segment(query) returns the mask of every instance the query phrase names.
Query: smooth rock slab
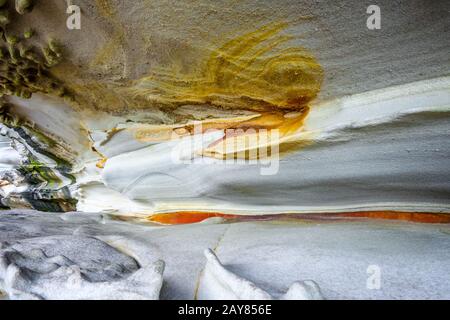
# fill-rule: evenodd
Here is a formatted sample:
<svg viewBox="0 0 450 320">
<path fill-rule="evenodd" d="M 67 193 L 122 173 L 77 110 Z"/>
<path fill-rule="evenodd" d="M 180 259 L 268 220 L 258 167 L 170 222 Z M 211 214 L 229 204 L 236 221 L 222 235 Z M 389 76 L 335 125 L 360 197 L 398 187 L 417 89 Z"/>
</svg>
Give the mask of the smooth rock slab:
<svg viewBox="0 0 450 320">
<path fill-rule="evenodd" d="M 211 249 L 206 249 L 205 254 L 207 262 L 200 281 L 200 286 L 198 291 L 197 298 L 201 300 L 272 300 L 273 298 L 270 294 L 260 288 L 255 284 L 231 272 L 224 267 L 218 258 Z M 282 300 L 323 300 L 319 287 L 313 280 L 306 280 L 304 281 L 297 281 L 292 284 L 284 295 L 279 298 Z"/>
<path fill-rule="evenodd" d="M 203 253 L 206 248 L 212 248 L 224 267 L 231 272 L 253 283 L 276 299 L 281 298 L 293 283 L 300 280 L 312 280 L 319 286 L 324 299 L 450 299 L 450 224 L 425 224 L 362 219 L 316 222 L 275 221 L 226 224 L 200 224 L 163 227 L 110 220 L 95 214 L 68 213 L 63 215 L 30 211 L 0 211 L 0 242 L 13 242 L 35 237 L 46 237 L 58 235 L 96 237 L 136 260 L 141 266 L 145 260 L 150 267 L 159 260 L 165 261 L 164 284 L 161 289 L 161 299 L 194 299 L 201 284 L 201 275 L 206 265 L 206 260 Z M 378 266 L 380 271 L 380 289 L 369 289 L 366 284 L 373 274 L 371 266 Z M 91 292 L 99 292 L 103 288 L 97 283 L 93 283 Z M 96 260 L 96 252 L 83 249 L 89 252 L 90 259 Z M 134 297 L 125 290 L 124 295 L 128 299 Z M 141 243 L 140 248 L 129 244 L 135 242 Z M 136 283 L 130 286 L 134 290 L 138 287 Z M 88 298 L 83 294 L 79 298 Z"/>
<path fill-rule="evenodd" d="M 131 257 L 117 250 L 106 243 L 92 237 L 80 236 L 59 235 L 57 236 L 39 237 L 21 240 L 12 244 L 6 242 L 0 243 L 0 262 L 0 280 L 10 297 L 16 299 L 158 299 L 161 285 L 163 265 L 159 262 L 154 265 L 142 269 L 137 261 Z"/>
</svg>

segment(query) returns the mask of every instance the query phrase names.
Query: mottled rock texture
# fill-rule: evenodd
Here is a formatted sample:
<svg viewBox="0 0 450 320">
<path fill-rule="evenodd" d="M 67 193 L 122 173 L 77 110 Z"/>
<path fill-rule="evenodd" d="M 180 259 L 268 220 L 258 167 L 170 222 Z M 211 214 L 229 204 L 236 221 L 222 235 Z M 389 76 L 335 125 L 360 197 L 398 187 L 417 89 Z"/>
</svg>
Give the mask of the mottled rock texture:
<svg viewBox="0 0 450 320">
<path fill-rule="evenodd" d="M 8 27 L 22 34 L 25 25 L 31 27 L 36 31 L 31 43 L 42 44 L 53 38 L 63 44 L 65 61 L 51 71 L 77 94 L 84 107 L 106 110 L 118 110 L 126 108 L 145 108 L 149 104 L 141 97 L 125 96 L 122 88 L 130 87 L 133 81 L 149 76 L 158 68 L 176 68 L 178 76 L 197 72 L 213 51 L 225 43 L 243 34 L 251 32 L 271 23 L 287 22 L 287 27 L 283 34 L 293 36 L 288 45 L 304 47 L 313 53 L 325 71 L 325 80 L 318 100 L 326 100 L 336 97 L 449 74 L 450 26 L 448 1 L 404 0 L 385 0 L 377 2 L 381 9 L 382 23 L 380 30 L 370 30 L 366 27 L 367 7 L 372 2 L 351 0 L 327 4 L 311 0 L 297 1 L 286 0 L 276 1 L 230 1 L 220 2 L 207 0 L 187 1 L 152 1 L 138 0 L 133 2 L 114 0 L 89 0 L 69 1 L 50 0 L 37 1 L 32 12 L 13 20 Z M 79 5 L 82 13 L 80 30 L 68 30 L 66 26 L 68 2 Z"/>
<path fill-rule="evenodd" d="M 201 296 L 207 298 L 206 289 L 214 289 L 213 283 L 198 282 L 207 263 L 203 253 L 206 248 L 212 248 L 224 267 L 230 272 L 251 282 L 275 298 L 281 298 L 295 281 L 311 279 L 317 283 L 325 299 L 448 299 L 450 295 L 450 283 L 448 277 L 448 266 L 450 262 L 450 230 L 448 224 L 423 224 L 403 222 L 389 222 L 376 220 L 300 221 L 294 222 L 276 221 L 223 224 L 200 224 L 165 227 L 110 220 L 107 216 L 74 212 L 61 214 L 14 210 L 0 212 L 0 242 L 7 242 L 1 249 L 1 253 L 21 247 L 23 253 L 30 253 L 32 247 L 40 247 L 45 251 L 50 239 L 65 239 L 54 244 L 48 253 L 64 254 L 76 261 L 98 266 L 110 263 L 114 266 L 124 265 L 133 270 L 137 260 L 144 271 L 149 275 L 145 282 L 128 282 L 127 290 L 106 292 L 119 294 L 114 298 L 135 297 L 135 292 L 142 293 L 142 284 L 148 284 L 145 298 L 150 298 L 149 293 L 158 293 L 158 273 L 158 259 L 165 263 L 160 299 L 191 299 Z M 89 292 L 82 291 L 78 298 L 106 297 L 102 282 L 94 282 Z M 373 274 L 373 266 L 380 268 L 381 289 L 372 289 L 366 285 Z M 54 273 L 47 283 L 59 288 L 61 297 L 71 291 L 61 284 L 60 279 Z M 23 289 L 42 289 L 34 274 L 28 281 L 21 283 Z M 32 262 L 36 262 L 38 255 L 25 254 L 18 265 L 33 267 Z M 94 268 L 93 273 L 107 278 L 110 285 L 122 282 Z M 92 249 L 84 247 L 77 258 L 69 252 L 80 245 L 93 243 Z M 4 291 L 4 274 L 0 273 L 0 290 Z M 224 292 L 210 291 L 209 297 L 219 297 Z M 130 278 L 126 272 L 120 272 L 120 277 Z M 54 295 L 48 298 L 59 298 Z"/>
</svg>

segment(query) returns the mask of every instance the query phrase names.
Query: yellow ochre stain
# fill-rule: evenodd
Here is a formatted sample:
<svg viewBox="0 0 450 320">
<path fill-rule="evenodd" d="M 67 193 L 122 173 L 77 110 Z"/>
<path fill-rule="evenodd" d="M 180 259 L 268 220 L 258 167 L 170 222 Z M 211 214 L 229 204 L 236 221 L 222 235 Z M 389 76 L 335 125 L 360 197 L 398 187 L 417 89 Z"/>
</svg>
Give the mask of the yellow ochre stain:
<svg viewBox="0 0 450 320">
<path fill-rule="evenodd" d="M 115 11 L 111 6 L 108 0 L 96 0 L 96 6 L 100 14 L 104 17 L 112 24 L 113 28 L 113 33 L 110 40 L 105 44 L 102 47 L 97 53 L 94 58 L 90 63 L 91 66 L 101 65 L 106 66 L 110 63 L 117 64 L 117 52 L 123 47 L 125 40 L 125 34 L 124 29 L 122 24 L 117 20 Z"/>
<path fill-rule="evenodd" d="M 268 24 L 255 31 L 249 32 L 230 40 L 217 49 L 212 50 L 208 58 L 196 68 L 188 72 L 181 72 L 175 61 L 171 67 L 154 69 L 153 73 L 135 82 L 126 92 L 133 94 L 134 98 L 145 98 L 148 102 L 166 105 L 207 104 L 222 108 L 229 108 L 253 111 L 252 116 L 220 119 L 208 119 L 200 122 L 202 126 L 202 132 L 213 129 L 221 130 L 234 129 L 229 133 L 225 133 L 223 137 L 201 150 L 199 155 L 221 159 L 228 159 L 235 154 L 237 158 L 259 158 L 262 150 L 276 146 L 281 154 L 291 151 L 310 143 L 310 138 L 306 132 L 299 136 L 304 120 L 310 109 L 309 104 L 319 93 L 323 79 L 323 70 L 312 54 L 304 48 L 288 46 L 288 42 L 294 37 L 283 32 L 288 26 L 286 22 Z M 162 142 L 182 136 L 199 133 L 193 123 L 168 125 L 135 127 L 131 129 L 135 139 L 142 142 Z M 271 141 L 266 139 L 267 134 L 266 130 L 276 131 L 279 137 Z"/>
<path fill-rule="evenodd" d="M 105 17 L 113 17 L 115 13 L 113 9 L 110 6 L 109 1 L 111 0 L 96 0 L 97 7 L 102 15 Z"/>
<path fill-rule="evenodd" d="M 152 74 L 139 80 L 128 90 L 136 97 L 144 97 L 149 101 L 165 104 L 186 104 L 190 103 L 201 104 L 205 103 L 223 107 L 229 107 L 263 111 L 276 110 L 300 110 L 318 95 L 323 78 L 323 70 L 311 53 L 306 49 L 299 47 L 290 47 L 285 44 L 294 37 L 281 33 L 288 27 L 286 22 L 268 24 L 259 29 L 237 37 L 225 43 L 222 47 L 213 50 L 204 63 L 190 73 L 180 73 L 180 68 L 175 65 L 165 68 L 155 69 Z"/>
<path fill-rule="evenodd" d="M 103 158 L 101 159 L 96 163 L 96 167 L 100 169 L 103 169 L 105 164 L 108 159 L 107 158 Z"/>
</svg>

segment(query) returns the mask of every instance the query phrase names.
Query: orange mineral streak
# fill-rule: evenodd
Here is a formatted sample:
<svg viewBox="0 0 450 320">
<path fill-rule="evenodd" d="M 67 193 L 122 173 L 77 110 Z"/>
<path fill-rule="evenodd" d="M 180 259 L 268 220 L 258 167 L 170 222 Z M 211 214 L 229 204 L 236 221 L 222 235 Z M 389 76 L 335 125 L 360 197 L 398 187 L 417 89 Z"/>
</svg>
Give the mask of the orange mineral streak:
<svg viewBox="0 0 450 320">
<path fill-rule="evenodd" d="M 309 213 L 298 214 L 294 213 L 286 214 L 282 213 L 278 214 L 260 215 L 237 215 L 214 212 L 186 211 L 174 212 L 156 214 L 147 218 L 149 221 L 161 224 L 171 225 L 197 223 L 209 218 L 216 217 L 222 218 L 230 222 L 245 221 L 285 221 L 289 222 L 298 221 L 313 221 L 328 222 L 343 221 L 354 221 L 354 218 L 379 219 L 398 220 L 420 223 L 450 223 L 450 214 L 446 213 L 425 213 L 409 212 L 387 211 L 371 211 L 357 212 L 335 213 Z"/>
<path fill-rule="evenodd" d="M 178 212 L 158 214 L 153 215 L 147 218 L 149 221 L 161 224 L 171 224 L 169 225 L 182 224 L 197 223 L 209 218 L 216 217 L 220 217 L 226 219 L 232 219 L 237 217 L 236 215 L 232 215 L 215 212 L 208 212 L 186 211 Z"/>
<path fill-rule="evenodd" d="M 345 217 L 356 218 L 354 217 L 362 218 L 379 219 L 398 220 L 415 222 L 426 223 L 450 223 L 450 214 L 446 213 L 427 213 L 409 212 L 387 211 L 370 211 L 366 212 L 357 212 L 338 214 L 340 216 Z"/>
</svg>

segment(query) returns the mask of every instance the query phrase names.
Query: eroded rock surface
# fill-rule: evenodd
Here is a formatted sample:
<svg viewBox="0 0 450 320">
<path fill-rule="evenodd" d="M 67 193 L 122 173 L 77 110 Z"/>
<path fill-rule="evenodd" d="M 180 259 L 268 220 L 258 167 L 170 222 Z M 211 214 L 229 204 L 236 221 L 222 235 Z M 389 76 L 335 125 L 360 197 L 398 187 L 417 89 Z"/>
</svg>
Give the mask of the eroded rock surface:
<svg viewBox="0 0 450 320">
<path fill-rule="evenodd" d="M 158 286 L 163 282 L 160 293 L 160 299 L 189 299 L 200 298 L 200 288 L 207 284 L 202 280 L 202 272 L 207 265 L 204 255 L 205 248 L 212 248 L 226 269 L 238 277 L 249 281 L 274 298 L 282 298 L 295 282 L 309 279 L 317 283 L 324 299 L 448 299 L 450 290 L 448 267 L 450 263 L 450 232 L 448 224 L 425 224 L 405 222 L 392 222 L 362 219 L 315 222 L 274 221 L 225 224 L 197 224 L 166 227 L 117 221 L 94 214 L 72 213 L 61 215 L 30 211 L 2 211 L 0 215 L 0 232 L 1 242 L 20 243 L 23 252 L 30 252 L 23 244 L 29 243 L 31 249 L 34 238 L 43 239 L 58 237 L 80 239 L 100 239 L 108 244 L 100 243 L 101 252 L 82 249 L 89 264 L 100 265 L 96 260 L 103 258 L 115 264 L 105 253 L 115 248 L 120 251 L 119 261 L 138 261 L 140 268 L 137 272 L 122 274 L 119 280 L 110 278 L 107 282 L 82 283 L 82 288 L 89 288 L 89 293 L 70 296 L 74 298 L 155 298 Z M 48 298 L 68 297 L 72 292 L 67 287 L 68 275 L 44 274 L 42 279 L 48 276 L 47 282 L 31 281 L 19 273 L 19 284 L 25 293 L 34 292 Z M 380 289 L 368 286 L 374 267 L 380 268 Z M 60 296 L 42 294 L 44 288 L 58 289 Z M 223 296 L 223 290 L 211 291 L 209 298 Z M 2 272 L 0 290 L 8 292 Z M 57 254 L 68 250 L 56 245 L 52 250 Z M 165 262 L 163 278 L 161 272 L 159 259 Z M 115 296 L 107 295 L 103 289 L 107 290 Z M 32 262 L 21 262 L 22 267 Z M 29 261 L 37 261 L 32 255 Z M 140 269 L 144 275 L 138 277 Z M 7 245 L 2 251 L 9 250 Z"/>
<path fill-rule="evenodd" d="M 160 261 L 152 265 L 140 266 L 136 260 L 112 247 L 104 242 L 92 237 L 69 235 L 57 235 L 59 236 L 37 237 L 23 240 L 1 243 L 0 258 L 0 278 L 6 291 L 12 299 L 158 299 L 162 280 L 163 265 Z"/>
<path fill-rule="evenodd" d="M 207 249 L 204 254 L 207 260 L 205 268 L 202 273 L 200 281 L 200 286 L 197 294 L 197 298 L 204 300 L 272 300 L 273 298 L 270 294 L 260 288 L 255 284 L 233 273 L 226 269 L 211 249 Z M 279 298 L 283 300 L 323 300 L 318 284 L 311 280 L 305 280 L 303 281 L 297 281 L 291 285 L 286 293 Z"/>
</svg>

